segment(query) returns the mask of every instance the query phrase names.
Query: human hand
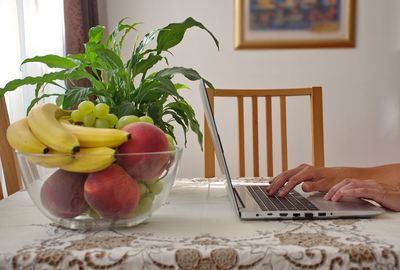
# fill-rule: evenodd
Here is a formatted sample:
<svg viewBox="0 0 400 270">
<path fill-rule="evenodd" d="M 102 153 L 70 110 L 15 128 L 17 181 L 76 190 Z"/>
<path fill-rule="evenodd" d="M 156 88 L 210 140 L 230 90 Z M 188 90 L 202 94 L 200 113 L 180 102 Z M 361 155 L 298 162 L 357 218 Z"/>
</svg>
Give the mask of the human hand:
<svg viewBox="0 0 400 270">
<path fill-rule="evenodd" d="M 371 199 L 385 207 L 394 211 L 400 211 L 400 187 L 393 185 L 378 182 L 375 180 L 366 180 L 350 179 L 346 179 L 333 186 L 324 197 L 324 199 L 334 201 L 339 201 L 343 196 L 347 196 L 360 198 Z"/>
<path fill-rule="evenodd" d="M 341 176 L 339 168 L 331 168 L 317 167 L 306 164 L 302 164 L 295 168 L 284 172 L 277 176 L 272 180 L 271 185 L 267 189 L 269 195 L 273 196 L 280 190 L 278 195 L 282 197 L 286 196 L 295 186 L 303 182 L 302 189 L 307 192 L 315 191 L 319 191 L 326 192 L 332 188 L 335 184 L 344 179 Z"/>
</svg>

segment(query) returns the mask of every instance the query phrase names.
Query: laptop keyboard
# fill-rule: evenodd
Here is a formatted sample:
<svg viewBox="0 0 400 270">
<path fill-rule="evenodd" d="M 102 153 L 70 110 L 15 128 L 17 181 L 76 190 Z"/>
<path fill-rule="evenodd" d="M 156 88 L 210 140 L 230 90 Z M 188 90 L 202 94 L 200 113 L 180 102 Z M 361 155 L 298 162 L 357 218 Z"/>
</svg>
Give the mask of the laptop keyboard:
<svg viewBox="0 0 400 270">
<path fill-rule="evenodd" d="M 293 190 L 283 198 L 276 196 L 269 196 L 266 190 L 266 186 L 246 186 L 249 191 L 253 196 L 263 211 L 281 211 L 304 210 L 319 210 L 317 207 L 299 193 Z"/>
</svg>

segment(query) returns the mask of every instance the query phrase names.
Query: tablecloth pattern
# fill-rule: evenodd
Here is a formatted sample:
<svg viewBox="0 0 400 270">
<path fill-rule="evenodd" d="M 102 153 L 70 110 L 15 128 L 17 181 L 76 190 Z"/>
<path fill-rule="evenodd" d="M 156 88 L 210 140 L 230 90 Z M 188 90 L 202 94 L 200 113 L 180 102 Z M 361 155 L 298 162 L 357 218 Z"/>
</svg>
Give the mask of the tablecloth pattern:
<svg viewBox="0 0 400 270">
<path fill-rule="evenodd" d="M 25 192 L 20 192 L 0 202 L 0 269 L 399 269 L 400 245 L 400 214 L 389 212 L 371 219 L 302 220 L 288 221 L 240 221 L 234 213 L 222 183 L 217 179 L 181 179 L 176 181 L 168 202 L 145 223 L 128 229 L 116 229 L 93 231 L 71 230 L 59 227 L 51 223 L 39 213 Z"/>
</svg>

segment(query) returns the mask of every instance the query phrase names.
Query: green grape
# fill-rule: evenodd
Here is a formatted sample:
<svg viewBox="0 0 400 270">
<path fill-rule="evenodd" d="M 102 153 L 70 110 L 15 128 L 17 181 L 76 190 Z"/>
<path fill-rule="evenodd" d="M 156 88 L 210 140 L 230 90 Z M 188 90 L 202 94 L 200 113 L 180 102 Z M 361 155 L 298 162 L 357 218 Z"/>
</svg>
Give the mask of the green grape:
<svg viewBox="0 0 400 270">
<path fill-rule="evenodd" d="M 146 196 L 142 198 L 139 203 L 139 206 L 142 213 L 146 213 L 146 212 L 150 211 L 153 205 L 153 203 L 154 197 L 148 196 Z"/>
<path fill-rule="evenodd" d="M 146 122 L 152 124 L 154 124 L 154 122 L 152 118 L 148 116 L 143 116 L 139 118 L 140 120 L 140 122 Z"/>
<path fill-rule="evenodd" d="M 90 208 L 88 208 L 88 210 L 86 212 L 87 215 L 94 219 L 99 219 L 100 217 L 100 216 L 94 209 Z"/>
<path fill-rule="evenodd" d="M 110 128 L 110 124 L 109 121 L 108 121 L 105 119 L 97 118 L 95 121 L 95 125 L 93 125 L 97 128 Z"/>
<path fill-rule="evenodd" d="M 93 113 L 90 113 L 88 114 L 83 117 L 83 122 L 84 126 L 90 127 L 94 126 L 96 119 Z"/>
<path fill-rule="evenodd" d="M 93 110 L 95 117 L 100 118 L 105 118 L 109 113 L 110 109 L 108 105 L 104 103 L 100 103 L 96 105 Z"/>
<path fill-rule="evenodd" d="M 141 198 L 138 204 L 133 211 L 129 214 L 128 218 L 130 218 L 138 216 L 147 212 L 150 211 L 153 205 L 154 196 L 149 196 L 149 194 Z"/>
<path fill-rule="evenodd" d="M 152 193 L 147 193 L 145 197 L 149 197 L 150 200 L 153 201 L 155 197 L 156 196 Z"/>
<path fill-rule="evenodd" d="M 159 178 L 154 178 L 152 179 L 146 180 L 145 184 L 146 182 L 146 185 L 151 185 L 157 182 L 158 180 L 159 182 Z"/>
<path fill-rule="evenodd" d="M 82 116 L 84 116 L 92 112 L 95 106 L 94 106 L 93 102 L 86 100 L 84 101 L 83 101 L 78 105 L 78 109 L 80 112 Z"/>
<path fill-rule="evenodd" d="M 163 187 L 163 183 L 160 181 L 158 181 L 148 186 L 148 188 L 152 194 L 156 195 L 160 193 L 162 191 Z"/>
<path fill-rule="evenodd" d="M 137 116 L 133 115 L 128 115 L 126 116 L 122 116 L 117 122 L 115 127 L 118 129 L 122 129 L 125 126 L 131 123 L 138 122 L 139 122 L 139 118 Z"/>
<path fill-rule="evenodd" d="M 174 151 L 176 149 L 174 140 L 172 136 L 168 134 L 165 134 L 167 138 L 169 147 L 169 151 Z"/>
<path fill-rule="evenodd" d="M 71 120 L 76 123 L 77 122 L 82 122 L 83 120 L 83 116 L 80 112 L 79 110 L 75 110 L 71 112 Z"/>
<path fill-rule="evenodd" d="M 111 113 L 107 114 L 104 118 L 105 119 L 109 122 L 109 126 L 112 128 L 114 128 L 118 120 L 118 117 L 114 114 L 109 114 Z"/>
<path fill-rule="evenodd" d="M 147 186 L 143 183 L 139 183 L 140 193 L 141 198 L 144 194 L 145 195 L 148 191 L 148 190 Z"/>
</svg>

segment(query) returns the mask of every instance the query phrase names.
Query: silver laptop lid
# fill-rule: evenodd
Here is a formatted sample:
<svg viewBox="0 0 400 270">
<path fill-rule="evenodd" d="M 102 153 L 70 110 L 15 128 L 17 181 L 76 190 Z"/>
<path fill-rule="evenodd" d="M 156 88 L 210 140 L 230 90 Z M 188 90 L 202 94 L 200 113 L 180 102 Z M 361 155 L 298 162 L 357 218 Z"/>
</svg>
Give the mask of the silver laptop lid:
<svg viewBox="0 0 400 270">
<path fill-rule="evenodd" d="M 204 82 L 202 79 L 200 82 L 200 94 L 202 101 L 208 125 L 213 143 L 219 166 L 222 172 L 225 176 L 227 181 L 226 182 L 226 187 L 229 196 L 234 205 L 235 210 L 239 216 L 239 212 L 237 198 L 234 193 L 232 182 L 229 172 L 224 153 L 222 145 L 218 132 L 217 128 L 213 114 L 208 97 Z"/>
</svg>

